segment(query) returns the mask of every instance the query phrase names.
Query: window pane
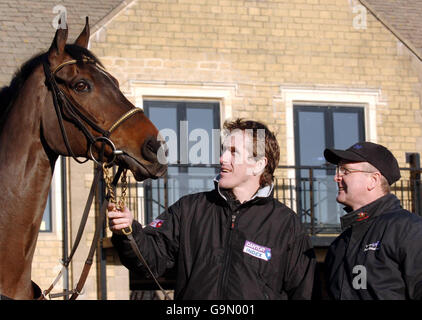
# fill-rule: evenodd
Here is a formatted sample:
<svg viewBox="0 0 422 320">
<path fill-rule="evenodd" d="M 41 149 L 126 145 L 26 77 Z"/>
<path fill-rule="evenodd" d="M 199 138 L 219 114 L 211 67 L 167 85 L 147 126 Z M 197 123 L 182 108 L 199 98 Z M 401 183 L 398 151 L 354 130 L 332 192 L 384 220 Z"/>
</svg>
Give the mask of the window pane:
<svg viewBox="0 0 422 320">
<path fill-rule="evenodd" d="M 169 152 L 168 159 L 169 163 L 176 163 L 178 159 L 178 143 L 179 141 L 178 136 L 177 109 L 177 103 L 164 102 L 158 106 L 155 105 L 148 108 L 148 117 L 154 124 L 160 132 L 160 133 L 165 140 L 167 144 Z"/>
<path fill-rule="evenodd" d="M 308 106 L 295 106 L 295 118 L 297 129 L 295 133 L 297 157 L 297 166 L 320 166 L 326 163 L 323 153 L 325 148 L 331 148 L 344 149 L 356 142 L 364 139 L 363 108 Z M 320 169 L 316 168 L 311 170 L 305 169 L 298 170 L 296 182 L 300 191 L 298 195 L 298 212 L 304 223 L 311 223 L 311 211 L 313 214 L 314 228 L 329 231 L 339 227 L 340 216 L 344 214 L 342 207 L 336 201 L 337 186 L 333 179 L 334 169 Z M 312 172 L 312 179 L 309 178 Z"/>
<path fill-rule="evenodd" d="M 325 147 L 325 127 L 324 112 L 299 112 L 299 138 L 300 160 L 300 165 L 305 166 L 317 166 L 326 162 L 322 154 Z"/>
<path fill-rule="evenodd" d="M 165 199 L 167 199 L 169 207 L 181 197 L 187 194 L 213 189 L 213 179 L 216 175 L 216 168 L 191 167 L 186 165 L 204 164 L 208 165 L 214 162 L 213 153 L 215 149 L 219 157 L 220 147 L 219 138 L 216 143 L 213 138 L 213 133 L 214 125 L 218 110 L 216 103 L 172 101 L 174 102 L 158 101 L 146 101 L 144 104 L 146 113 L 159 130 L 165 129 L 172 131 L 176 137 L 176 144 L 169 144 L 169 153 L 173 150 L 178 150 L 178 155 L 173 162 L 169 159 L 170 164 L 176 164 L 178 159 L 183 166 L 169 166 L 168 173 L 167 189 L 165 189 L 162 179 L 154 180 L 150 182 L 150 200 L 146 194 L 147 223 L 164 211 L 165 205 Z M 167 197 L 164 196 L 167 191 Z"/>
<path fill-rule="evenodd" d="M 176 114 L 177 110 L 174 105 L 169 104 L 167 107 L 159 107 L 155 106 L 149 108 L 149 118 L 159 130 L 166 129 L 171 129 L 177 132 L 177 118 Z"/>
<path fill-rule="evenodd" d="M 51 211 L 51 190 L 48 195 L 47 203 L 44 212 L 40 228 L 41 233 L 42 232 L 50 232 L 52 231 L 51 224 L 51 216 L 52 218 Z"/>
<path fill-rule="evenodd" d="M 359 133 L 359 129 L 358 114 L 349 112 L 348 113 L 334 112 L 333 115 L 334 139 L 334 148 L 339 149 L 345 149 L 349 147 L 360 140 Z"/>
<path fill-rule="evenodd" d="M 212 146 L 213 110 L 209 108 L 202 108 L 188 107 L 186 113 L 188 124 L 188 131 L 189 141 L 188 145 L 189 155 L 189 163 L 196 164 L 211 164 Z"/>
</svg>

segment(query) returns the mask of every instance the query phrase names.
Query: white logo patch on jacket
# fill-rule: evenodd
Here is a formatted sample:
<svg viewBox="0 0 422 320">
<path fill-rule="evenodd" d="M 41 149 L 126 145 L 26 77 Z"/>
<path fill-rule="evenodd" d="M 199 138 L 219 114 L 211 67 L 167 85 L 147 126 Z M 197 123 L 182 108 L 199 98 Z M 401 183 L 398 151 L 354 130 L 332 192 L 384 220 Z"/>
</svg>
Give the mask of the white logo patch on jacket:
<svg viewBox="0 0 422 320">
<path fill-rule="evenodd" d="M 256 244 L 250 241 L 246 240 L 244 245 L 243 252 L 255 257 L 263 260 L 268 261 L 271 259 L 271 248 L 270 248 Z"/>
<path fill-rule="evenodd" d="M 162 226 L 163 222 L 163 220 L 157 219 L 156 219 L 152 221 L 149 225 L 152 227 L 156 228 L 160 228 Z"/>
<path fill-rule="evenodd" d="M 380 248 L 380 241 L 378 241 L 374 243 L 367 244 L 364 249 L 364 252 L 371 250 L 372 251 L 379 250 Z"/>
</svg>

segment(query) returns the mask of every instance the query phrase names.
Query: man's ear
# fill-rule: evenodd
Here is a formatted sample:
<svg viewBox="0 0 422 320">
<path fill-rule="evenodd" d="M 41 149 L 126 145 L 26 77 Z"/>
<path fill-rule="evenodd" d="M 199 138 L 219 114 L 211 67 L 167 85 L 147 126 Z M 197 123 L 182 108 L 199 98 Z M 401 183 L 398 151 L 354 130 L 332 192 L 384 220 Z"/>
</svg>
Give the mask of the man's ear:
<svg viewBox="0 0 422 320">
<path fill-rule="evenodd" d="M 381 177 L 382 177 L 380 172 L 375 172 L 371 174 L 371 177 L 368 184 L 368 190 L 371 191 L 377 187 L 377 186 L 381 185 Z"/>
<path fill-rule="evenodd" d="M 255 175 L 259 175 L 263 173 L 268 162 L 268 159 L 265 157 L 263 157 L 257 161 L 253 170 L 253 174 Z"/>
</svg>

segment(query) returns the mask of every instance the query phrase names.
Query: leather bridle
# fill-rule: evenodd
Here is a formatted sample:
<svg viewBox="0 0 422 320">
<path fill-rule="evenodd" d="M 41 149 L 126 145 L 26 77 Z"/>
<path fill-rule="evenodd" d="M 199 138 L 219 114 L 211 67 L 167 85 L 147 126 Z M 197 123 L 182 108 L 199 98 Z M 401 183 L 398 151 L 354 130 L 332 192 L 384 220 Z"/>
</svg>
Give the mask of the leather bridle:
<svg viewBox="0 0 422 320">
<path fill-rule="evenodd" d="M 95 60 L 85 57 L 79 60 L 72 60 L 66 61 L 57 66 L 52 72 L 49 63 L 47 56 L 43 61 L 44 72 L 46 77 L 46 84 L 52 93 L 54 105 L 63 139 L 67 150 L 70 156 L 79 163 L 84 163 L 89 160 L 89 156 L 85 161 L 80 161 L 75 155 L 70 145 L 66 130 L 63 123 L 64 114 L 83 132 L 89 143 L 89 147 L 87 152 L 96 163 L 103 163 L 102 159 L 96 160 L 92 153 L 92 147 L 96 142 L 101 141 L 112 147 L 113 153 L 113 159 L 107 163 L 111 164 L 114 161 L 117 154 L 122 154 L 124 151 L 116 150 L 115 146 L 110 139 L 110 135 L 118 126 L 138 112 L 142 112 L 142 109 L 138 108 L 131 109 L 114 122 L 112 126 L 107 130 L 103 129 L 81 112 L 82 107 L 73 99 L 66 95 L 59 86 L 55 78 L 56 73 L 66 66 L 79 63 L 88 63 L 92 64 L 104 74 L 110 78 L 107 72 L 97 64 Z M 87 125 L 95 131 L 102 135 L 95 138 L 88 129 L 86 125 Z"/>
<path fill-rule="evenodd" d="M 111 80 L 111 76 L 92 59 L 85 57 L 79 60 L 74 59 L 61 63 L 52 72 L 47 57 L 43 61 L 44 72 L 46 77 L 46 84 L 52 93 L 53 101 L 63 139 L 69 154 L 73 159 L 79 163 L 84 163 L 89 160 L 89 156 L 85 161 L 80 161 L 75 155 L 70 146 L 67 134 L 63 122 L 64 110 L 72 122 L 83 132 L 89 143 L 87 153 L 96 164 L 94 179 L 88 197 L 82 217 L 80 225 L 73 244 L 72 249 L 69 255 L 62 263 L 62 268 L 57 276 L 49 288 L 43 292 L 42 298 L 48 297 L 54 298 L 71 295 L 70 300 L 74 300 L 80 295 L 83 288 L 93 261 L 93 257 L 100 237 L 106 214 L 108 201 L 113 193 L 112 189 L 116 187 L 122 173 L 126 174 L 126 170 L 120 166 L 112 182 L 107 184 L 108 192 L 101 206 L 99 218 L 97 222 L 94 235 L 88 256 L 86 260 L 79 280 L 76 285 L 75 289 L 69 291 L 56 294 L 49 294 L 61 277 L 64 271 L 69 265 L 82 237 L 94 196 L 97 185 L 101 176 L 108 166 L 114 163 L 116 155 L 123 154 L 129 155 L 123 151 L 117 150 L 110 138 L 111 133 L 124 122 L 138 112 L 143 112 L 138 108 L 134 108 L 130 110 L 117 119 L 108 130 L 104 130 L 86 116 L 80 111 L 82 108 L 77 102 L 70 98 L 61 90 L 56 81 L 55 76 L 57 72 L 66 66 L 78 63 L 91 63 Z M 129 240 L 130 244 L 136 255 L 141 262 L 146 268 L 153 279 L 166 298 L 170 300 L 169 296 L 161 286 L 142 255 L 132 235 L 132 228 L 129 227 L 122 230 Z M 110 161 L 103 161 L 104 152 L 106 143 L 111 147 L 113 156 Z M 99 159 L 95 159 L 92 152 L 92 147 L 98 142 L 102 142 Z M 94 137 L 89 130 L 86 125 L 95 131 L 101 134 L 101 136 Z"/>
</svg>

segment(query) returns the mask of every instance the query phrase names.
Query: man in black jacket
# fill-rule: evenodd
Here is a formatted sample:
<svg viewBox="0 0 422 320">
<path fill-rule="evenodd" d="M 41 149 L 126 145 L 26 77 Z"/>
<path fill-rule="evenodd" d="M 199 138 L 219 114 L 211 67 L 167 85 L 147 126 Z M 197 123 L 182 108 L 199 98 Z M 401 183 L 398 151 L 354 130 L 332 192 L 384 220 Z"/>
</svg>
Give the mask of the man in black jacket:
<svg viewBox="0 0 422 320">
<path fill-rule="evenodd" d="M 324 154 L 327 161 L 337 165 L 337 170 L 334 179 L 338 185 L 337 202 L 346 205 L 345 209 L 348 213 L 341 218 L 342 234 L 332 243 L 326 256 L 327 280 L 327 285 L 330 297 L 334 299 L 348 300 L 399 299 L 422 299 L 422 218 L 403 209 L 398 199 L 390 191 L 390 185 L 400 179 L 400 172 L 397 161 L 390 151 L 383 146 L 368 142 L 358 142 L 346 150 L 325 149 Z"/>
<path fill-rule="evenodd" d="M 315 256 L 309 238 L 296 214 L 273 197 L 273 174 L 279 160 L 279 146 L 273 133 L 264 125 L 258 122 L 239 119 L 225 124 L 225 129 L 230 132 L 224 140 L 222 154 L 220 158 L 221 170 L 215 181 L 215 190 L 184 196 L 150 224 L 144 228 L 133 218 L 129 210 L 116 211 L 112 204 L 109 208 L 110 229 L 114 232 L 112 240 L 124 265 L 135 272 L 141 272 L 145 269 L 133 253 L 126 237 L 121 235 L 121 230 L 131 225 L 137 244 L 155 275 L 161 275 L 169 268 L 177 266 L 175 299 L 310 299 L 314 280 Z"/>
</svg>

